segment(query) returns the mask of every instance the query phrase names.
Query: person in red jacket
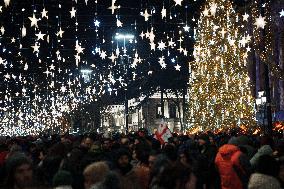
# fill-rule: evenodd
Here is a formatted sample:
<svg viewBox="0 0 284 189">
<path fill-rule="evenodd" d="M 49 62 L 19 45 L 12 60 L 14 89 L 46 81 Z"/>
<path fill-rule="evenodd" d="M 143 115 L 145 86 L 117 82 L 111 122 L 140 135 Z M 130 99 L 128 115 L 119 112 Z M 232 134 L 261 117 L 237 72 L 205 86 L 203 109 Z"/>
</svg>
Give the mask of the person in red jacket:
<svg viewBox="0 0 284 189">
<path fill-rule="evenodd" d="M 247 185 L 249 177 L 251 173 L 251 166 L 248 157 L 240 151 L 240 150 L 237 146 L 230 144 L 226 144 L 221 147 L 220 147 L 216 157 L 215 162 L 217 169 L 220 175 L 221 181 L 221 185 L 222 189 L 242 189 L 247 188 Z"/>
</svg>

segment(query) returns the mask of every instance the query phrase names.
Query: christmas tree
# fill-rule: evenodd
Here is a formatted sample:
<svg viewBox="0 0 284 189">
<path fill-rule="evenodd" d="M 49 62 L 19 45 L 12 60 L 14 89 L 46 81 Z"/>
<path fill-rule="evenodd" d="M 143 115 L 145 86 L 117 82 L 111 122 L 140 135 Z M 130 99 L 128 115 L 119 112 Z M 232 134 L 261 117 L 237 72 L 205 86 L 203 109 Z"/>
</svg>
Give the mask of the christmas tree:
<svg viewBox="0 0 284 189">
<path fill-rule="evenodd" d="M 217 130 L 235 127 L 239 127 L 246 128 L 255 125 L 254 100 L 251 95 L 250 84 L 250 80 L 248 75 L 247 60 L 249 49 L 248 45 L 251 38 L 241 33 L 240 25 L 240 21 L 229 0 L 208 0 L 201 14 L 195 37 L 196 41 L 194 53 L 195 61 L 190 66 L 191 77 L 189 87 L 189 94 L 190 100 L 189 105 L 188 120 L 190 127 L 200 130 Z"/>
</svg>

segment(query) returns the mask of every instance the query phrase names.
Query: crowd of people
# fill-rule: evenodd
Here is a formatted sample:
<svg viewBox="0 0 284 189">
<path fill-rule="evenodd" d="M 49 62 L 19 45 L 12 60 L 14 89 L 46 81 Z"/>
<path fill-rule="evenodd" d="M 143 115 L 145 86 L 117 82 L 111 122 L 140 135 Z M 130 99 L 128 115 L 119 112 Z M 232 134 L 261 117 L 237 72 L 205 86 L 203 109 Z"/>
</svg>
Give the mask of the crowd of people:
<svg viewBox="0 0 284 189">
<path fill-rule="evenodd" d="M 174 134 L 167 142 L 162 144 L 142 128 L 139 132 L 126 134 L 118 134 L 108 137 L 95 133 L 91 133 L 77 136 L 68 134 L 63 135 L 39 136 L 0 137 L 0 188 L 9 189 L 149 189 L 245 189 L 279 189 L 284 188 L 284 135 L 279 133 L 272 136 L 258 136 L 239 134 L 235 132 L 214 134 L 209 132 L 192 135 L 180 135 Z"/>
</svg>

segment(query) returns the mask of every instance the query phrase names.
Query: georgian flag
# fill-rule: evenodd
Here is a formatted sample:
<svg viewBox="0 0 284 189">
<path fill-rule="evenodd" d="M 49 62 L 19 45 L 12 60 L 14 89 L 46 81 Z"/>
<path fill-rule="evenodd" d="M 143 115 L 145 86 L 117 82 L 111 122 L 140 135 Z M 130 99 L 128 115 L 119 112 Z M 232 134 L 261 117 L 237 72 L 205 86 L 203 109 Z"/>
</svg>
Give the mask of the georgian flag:
<svg viewBox="0 0 284 189">
<path fill-rule="evenodd" d="M 154 138 L 160 141 L 161 144 L 167 143 L 169 138 L 172 137 L 172 134 L 166 123 L 162 121 L 162 122 L 159 126 L 156 132 L 155 133 Z"/>
</svg>

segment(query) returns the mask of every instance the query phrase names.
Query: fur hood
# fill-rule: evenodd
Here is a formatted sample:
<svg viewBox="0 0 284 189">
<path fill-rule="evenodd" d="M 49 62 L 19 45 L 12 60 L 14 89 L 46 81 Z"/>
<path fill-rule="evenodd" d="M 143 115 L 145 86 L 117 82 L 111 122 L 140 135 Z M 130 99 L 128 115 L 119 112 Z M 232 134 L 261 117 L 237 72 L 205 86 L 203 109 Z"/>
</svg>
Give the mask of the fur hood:
<svg viewBox="0 0 284 189">
<path fill-rule="evenodd" d="M 258 173 L 253 173 L 255 174 L 252 174 L 249 180 L 248 189 L 281 189 L 279 181 L 275 178 L 271 176 Z"/>
</svg>

